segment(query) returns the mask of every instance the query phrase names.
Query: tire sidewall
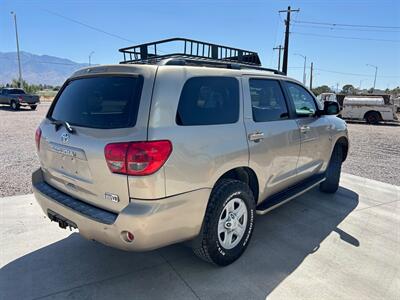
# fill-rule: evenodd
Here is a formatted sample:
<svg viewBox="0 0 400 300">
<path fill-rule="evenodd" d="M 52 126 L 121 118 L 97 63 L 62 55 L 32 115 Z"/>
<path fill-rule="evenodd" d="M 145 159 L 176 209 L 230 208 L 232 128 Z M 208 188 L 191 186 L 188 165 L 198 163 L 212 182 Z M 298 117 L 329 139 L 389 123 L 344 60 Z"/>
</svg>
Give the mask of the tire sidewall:
<svg viewBox="0 0 400 300">
<path fill-rule="evenodd" d="M 210 243 L 208 249 L 212 257 L 217 259 L 216 263 L 220 265 L 226 265 L 232 262 L 241 256 L 241 255 L 245 250 L 251 238 L 252 233 L 254 229 L 255 211 L 254 199 L 246 190 L 236 189 L 236 191 L 229 190 L 229 193 L 224 194 L 223 200 L 221 202 L 213 213 L 212 219 L 210 223 L 210 233 L 209 231 Z M 227 203 L 234 198 L 239 198 L 244 201 L 247 209 L 247 222 L 245 232 L 240 242 L 232 249 L 226 249 L 220 244 L 218 236 L 218 224 L 220 216 Z"/>
<path fill-rule="evenodd" d="M 366 118 L 368 123 L 371 124 L 377 124 L 379 121 L 379 117 L 377 113 L 372 112 L 368 114 Z"/>
</svg>

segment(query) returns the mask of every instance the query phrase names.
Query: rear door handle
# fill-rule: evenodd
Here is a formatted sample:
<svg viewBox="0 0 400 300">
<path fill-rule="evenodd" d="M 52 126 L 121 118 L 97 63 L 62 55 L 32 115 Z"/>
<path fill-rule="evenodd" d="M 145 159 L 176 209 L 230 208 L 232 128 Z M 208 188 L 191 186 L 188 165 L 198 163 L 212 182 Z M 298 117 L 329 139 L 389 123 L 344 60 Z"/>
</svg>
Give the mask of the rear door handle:
<svg viewBox="0 0 400 300">
<path fill-rule="evenodd" d="M 311 130 L 310 126 L 304 125 L 300 127 L 301 134 L 302 133 L 307 133 L 311 131 Z"/>
<path fill-rule="evenodd" d="M 264 139 L 264 133 L 262 132 L 254 132 L 256 133 L 252 133 L 248 135 L 248 139 L 251 141 L 258 142 Z"/>
</svg>

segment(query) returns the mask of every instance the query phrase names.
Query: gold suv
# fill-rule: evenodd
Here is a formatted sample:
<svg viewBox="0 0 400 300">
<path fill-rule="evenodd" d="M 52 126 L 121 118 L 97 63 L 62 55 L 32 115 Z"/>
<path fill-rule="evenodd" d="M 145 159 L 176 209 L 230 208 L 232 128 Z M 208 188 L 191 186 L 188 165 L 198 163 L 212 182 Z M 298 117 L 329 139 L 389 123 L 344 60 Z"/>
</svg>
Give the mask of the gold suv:
<svg viewBox="0 0 400 300">
<path fill-rule="evenodd" d="M 42 166 L 32 176 L 34 194 L 45 214 L 63 228 L 70 227 L 77 228 L 82 236 L 120 249 L 136 251 L 149 250 L 184 241 L 192 241 L 194 252 L 204 260 L 220 265 L 227 265 L 239 258 L 249 243 L 255 224 L 255 214 L 265 214 L 318 184 L 322 192 L 334 193 L 338 188 L 341 166 L 348 152 L 348 140 L 346 123 L 337 117 L 338 105 L 334 102 L 319 103 L 311 92 L 300 83 L 283 75 L 277 71 L 260 67 L 257 53 L 239 49 L 185 39 L 172 39 L 121 49 L 125 58 L 122 64 L 89 67 L 75 72 L 64 84 L 36 132 L 37 152 Z M 178 53 L 160 55 L 155 49 L 169 42 L 184 43 L 185 50 Z"/>
</svg>

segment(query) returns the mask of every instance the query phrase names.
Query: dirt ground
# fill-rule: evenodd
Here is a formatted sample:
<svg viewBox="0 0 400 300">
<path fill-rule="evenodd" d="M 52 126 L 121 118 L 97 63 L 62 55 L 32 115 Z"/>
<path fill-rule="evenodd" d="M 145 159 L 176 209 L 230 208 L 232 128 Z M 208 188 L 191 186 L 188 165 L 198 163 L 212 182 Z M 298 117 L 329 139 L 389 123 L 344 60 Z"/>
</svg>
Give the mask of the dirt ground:
<svg viewBox="0 0 400 300">
<path fill-rule="evenodd" d="M 34 138 L 35 130 L 49 108 L 49 103 L 41 103 L 35 112 L 25 108 L 16 112 L 12 111 L 6 106 L 0 106 L 0 197 L 31 193 L 31 174 L 39 165 L 36 153 Z M 344 172 L 400 186 L 400 126 L 353 124 L 348 124 L 351 146 L 349 156 L 342 169 Z"/>
<path fill-rule="evenodd" d="M 369 125 L 361 123 L 359 124 L 348 124 L 350 140 L 350 152 L 347 159 L 341 168 L 344 172 L 400 186 L 400 126 L 394 125 Z"/>
</svg>

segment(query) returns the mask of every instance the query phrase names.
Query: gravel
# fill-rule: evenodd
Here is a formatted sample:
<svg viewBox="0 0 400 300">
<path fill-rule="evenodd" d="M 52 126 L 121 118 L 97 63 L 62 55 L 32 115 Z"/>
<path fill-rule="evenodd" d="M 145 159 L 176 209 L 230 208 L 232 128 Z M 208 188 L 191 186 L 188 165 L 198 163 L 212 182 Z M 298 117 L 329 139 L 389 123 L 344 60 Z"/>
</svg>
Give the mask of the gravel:
<svg viewBox="0 0 400 300">
<path fill-rule="evenodd" d="M 39 162 L 36 155 L 34 136 L 36 129 L 49 108 L 49 104 L 45 103 L 39 105 L 36 111 L 24 108 L 16 113 L 5 106 L 0 106 L 0 197 L 31 193 L 31 173 L 39 167 Z M 353 124 L 348 124 L 350 139 L 350 152 L 347 159 L 342 168 L 343 172 L 393 184 L 400 186 L 400 126 Z"/>
<path fill-rule="evenodd" d="M 22 108 L 18 111 L 13 111 L 7 106 L 0 106 L 0 197 L 31 193 L 31 173 L 39 167 L 39 162 L 36 154 L 36 150 L 34 138 L 36 129 L 49 108 L 49 104 L 40 104 L 35 111 L 31 111 L 30 108 Z"/>
<path fill-rule="evenodd" d="M 342 166 L 342 171 L 355 175 L 400 186 L 400 126 L 396 125 L 378 125 L 356 124 L 348 124 L 350 140 L 350 151 L 347 159 Z"/>
</svg>

